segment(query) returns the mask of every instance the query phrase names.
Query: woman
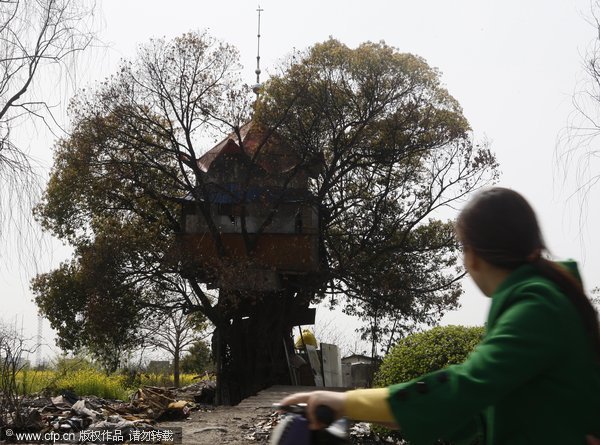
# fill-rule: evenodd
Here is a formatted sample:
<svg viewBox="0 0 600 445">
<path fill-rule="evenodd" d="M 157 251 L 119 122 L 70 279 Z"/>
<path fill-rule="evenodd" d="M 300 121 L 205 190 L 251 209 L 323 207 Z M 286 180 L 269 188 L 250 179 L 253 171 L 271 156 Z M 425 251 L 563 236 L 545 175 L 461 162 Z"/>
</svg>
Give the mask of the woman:
<svg viewBox="0 0 600 445">
<path fill-rule="evenodd" d="M 282 400 L 282 404 L 307 403 L 311 428 L 319 428 L 313 414 L 317 405 L 328 405 L 340 416 L 397 426 L 412 445 L 431 445 L 438 439 L 468 444 L 479 438 L 480 443 L 499 445 L 542 444 L 579 445 L 594 443 L 594 436 L 600 437 L 600 334 L 596 312 L 585 295 L 574 263 L 554 263 L 542 257 L 545 247 L 534 211 L 520 194 L 505 188 L 491 188 L 478 193 L 459 215 L 455 230 L 464 250 L 464 266 L 481 291 L 492 298 L 484 339 L 464 363 L 425 375 L 415 380 L 385 388 L 360 390 L 338 393 L 320 391 L 296 394 Z"/>
</svg>

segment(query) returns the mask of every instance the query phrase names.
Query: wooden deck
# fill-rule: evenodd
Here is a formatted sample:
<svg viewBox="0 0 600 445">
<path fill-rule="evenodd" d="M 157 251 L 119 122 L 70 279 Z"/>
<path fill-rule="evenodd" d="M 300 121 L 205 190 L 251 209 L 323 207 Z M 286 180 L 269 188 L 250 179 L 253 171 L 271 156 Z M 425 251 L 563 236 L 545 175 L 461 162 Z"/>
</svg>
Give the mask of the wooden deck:
<svg viewBox="0 0 600 445">
<path fill-rule="evenodd" d="M 245 399 L 237 405 L 238 408 L 250 410 L 263 409 L 271 409 L 273 404 L 278 402 L 283 398 L 294 393 L 301 392 L 307 392 L 319 390 L 340 391 L 345 391 L 350 388 L 315 387 L 317 386 L 287 386 L 273 386 L 261 391 L 255 395 Z"/>
</svg>

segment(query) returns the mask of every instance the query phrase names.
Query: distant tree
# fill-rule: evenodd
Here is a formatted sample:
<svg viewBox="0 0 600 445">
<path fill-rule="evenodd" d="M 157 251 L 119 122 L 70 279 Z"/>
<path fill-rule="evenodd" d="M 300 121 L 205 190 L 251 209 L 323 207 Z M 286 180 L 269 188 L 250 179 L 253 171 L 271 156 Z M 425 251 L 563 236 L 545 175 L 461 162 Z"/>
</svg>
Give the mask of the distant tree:
<svg viewBox="0 0 600 445">
<path fill-rule="evenodd" d="M 209 344 L 203 340 L 199 340 L 193 343 L 187 352 L 182 358 L 181 363 L 181 368 L 183 372 L 200 374 L 201 373 L 214 371 L 214 363 Z"/>
<path fill-rule="evenodd" d="M 28 416 L 25 414 L 24 403 L 25 396 L 29 394 L 30 389 L 23 380 L 22 374 L 28 366 L 27 357 L 36 351 L 27 347 L 29 340 L 25 338 L 17 332 L 16 328 L 0 323 L 0 424 L 4 427 L 8 427 L 21 431 L 28 426 L 29 422 Z"/>
<path fill-rule="evenodd" d="M 202 338 L 206 337 L 206 324 L 205 319 L 200 313 L 186 314 L 181 310 L 160 313 L 152 324 L 146 324 L 143 329 L 143 333 L 146 344 L 167 352 L 173 359 L 173 364 L 174 386 L 179 388 L 180 382 L 181 358 L 186 350 L 199 347 L 197 345 L 202 342 Z"/>
<path fill-rule="evenodd" d="M 93 20 L 94 2 L 86 0 L 1 0 L 0 5 L 0 221 L 1 226 L 0 237 L 5 235 L 12 218 L 19 218 L 17 231 L 22 235 L 30 226 L 28 217 L 32 203 L 38 197 L 39 185 L 36 171 L 26 149 L 17 144 L 14 136 L 21 124 L 38 120 L 52 130 L 59 128 L 53 109 L 56 105 L 48 102 L 52 96 L 48 90 L 53 90 L 72 74 L 73 64 L 78 54 L 85 50 L 94 40 Z"/>
<path fill-rule="evenodd" d="M 333 315 L 331 318 L 325 319 L 318 317 L 314 326 L 309 327 L 309 329 L 314 335 L 318 343 L 323 343 L 336 345 L 339 349 L 341 357 L 357 353 L 358 347 L 358 341 L 360 337 L 358 334 L 350 335 Z M 292 332 L 296 342 L 300 336 L 298 328 Z"/>
</svg>

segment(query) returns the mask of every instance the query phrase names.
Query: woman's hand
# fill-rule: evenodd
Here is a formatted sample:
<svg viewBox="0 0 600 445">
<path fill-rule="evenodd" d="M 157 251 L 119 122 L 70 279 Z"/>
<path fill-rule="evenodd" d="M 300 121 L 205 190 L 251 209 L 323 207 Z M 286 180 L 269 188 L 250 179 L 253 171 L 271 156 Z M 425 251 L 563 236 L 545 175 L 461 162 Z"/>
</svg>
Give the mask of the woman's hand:
<svg viewBox="0 0 600 445">
<path fill-rule="evenodd" d="M 297 393 L 289 396 L 278 402 L 282 405 L 292 405 L 302 403 L 306 403 L 307 407 L 306 416 L 309 422 L 309 428 L 314 430 L 324 428 L 329 425 L 322 424 L 316 417 L 315 412 L 317 406 L 324 405 L 332 409 L 334 413 L 334 418 L 337 419 L 344 415 L 344 407 L 346 399 L 346 395 L 342 392 L 320 391 L 312 391 L 314 392 Z"/>
</svg>

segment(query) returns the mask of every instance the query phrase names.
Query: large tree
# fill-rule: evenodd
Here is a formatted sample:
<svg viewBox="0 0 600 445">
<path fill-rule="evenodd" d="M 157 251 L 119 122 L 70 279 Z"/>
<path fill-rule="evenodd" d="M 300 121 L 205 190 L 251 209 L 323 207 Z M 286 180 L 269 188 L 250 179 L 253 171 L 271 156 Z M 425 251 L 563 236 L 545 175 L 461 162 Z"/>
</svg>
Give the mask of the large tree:
<svg viewBox="0 0 600 445">
<path fill-rule="evenodd" d="M 321 226 L 327 264 L 327 295 L 335 302 L 341 298 L 346 312 L 370 321 L 362 332 L 375 343 L 382 342 L 387 335 L 388 344 L 417 323 L 433 324 L 447 310 L 456 306 L 461 290 L 458 280 L 461 276 L 452 222 L 439 220 L 442 208 L 451 208 L 475 189 L 496 178 L 496 160 L 486 145 L 473 145 L 468 123 L 459 104 L 441 85 L 438 71 L 429 67 L 423 59 L 410 54 L 402 54 L 382 43 L 366 43 L 352 50 L 334 39 L 312 48 L 306 55 L 269 81 L 258 108 L 257 119 L 278 123 L 278 133 L 297 144 L 296 150 L 324 153 L 325 167 L 313 185 L 317 201 L 323 208 Z"/>
<path fill-rule="evenodd" d="M 282 182 L 285 189 L 302 167 L 317 173 L 304 200 L 319 210 L 320 267 L 317 272 L 298 278 L 286 277 L 283 287 L 273 292 L 227 285 L 245 279 L 245 263 L 228 249 L 210 211 L 211 188 L 206 173 L 196 161 L 214 136 L 232 133 L 240 146 L 244 144 L 242 126 L 250 117 L 252 99 L 249 89 L 239 84 L 236 51 L 204 34 L 187 34 L 172 41 L 155 40 L 141 49 L 137 60 L 123 63 L 118 72 L 91 93 L 81 95 L 72 103 L 73 134 L 56 145 L 54 169 L 44 199 L 36 214 L 47 229 L 76 247 L 74 259 L 60 269 L 38 277 L 34 283 L 38 303 L 62 337 L 73 337 L 77 327 L 85 324 L 99 307 L 88 305 L 95 294 L 107 305 L 126 294 L 132 308 L 181 308 L 201 312 L 217 327 L 213 339 L 221 400 L 232 403 L 268 385 L 289 379 L 283 344 L 290 346 L 290 332 L 296 311 L 327 296 L 350 312 L 371 317 L 374 313 L 427 323 L 455 304 L 460 293 L 457 249 L 450 222 L 440 220 L 438 210 L 455 204 L 473 190 L 495 178 L 496 161 L 486 147 L 474 146 L 460 106 L 440 84 L 439 73 L 416 56 L 400 53 L 384 44 L 366 43 L 353 50 L 333 39 L 315 46 L 295 58 L 265 85 L 254 108 L 253 123 L 264 130 L 255 157 L 271 140 L 284 141 L 297 160 Z M 173 240 L 183 229 L 179 213 L 183 198 L 196 204 L 196 211 L 206 224 L 218 261 L 193 268 Z M 119 291 L 98 293 L 90 280 L 84 291 L 64 293 L 61 286 L 70 286 L 73 280 L 54 281 L 68 267 L 72 278 L 93 273 L 85 270 L 106 246 L 113 249 L 107 281 L 117 283 Z M 257 229 L 250 229 L 245 220 L 249 204 L 242 189 L 238 205 L 246 259 L 251 257 L 263 232 L 279 209 L 274 201 Z M 114 317 L 132 332 L 136 328 L 126 317 Z M 250 167 L 244 185 L 252 184 L 254 171 Z M 211 294 L 206 285 L 218 288 Z"/>
</svg>

